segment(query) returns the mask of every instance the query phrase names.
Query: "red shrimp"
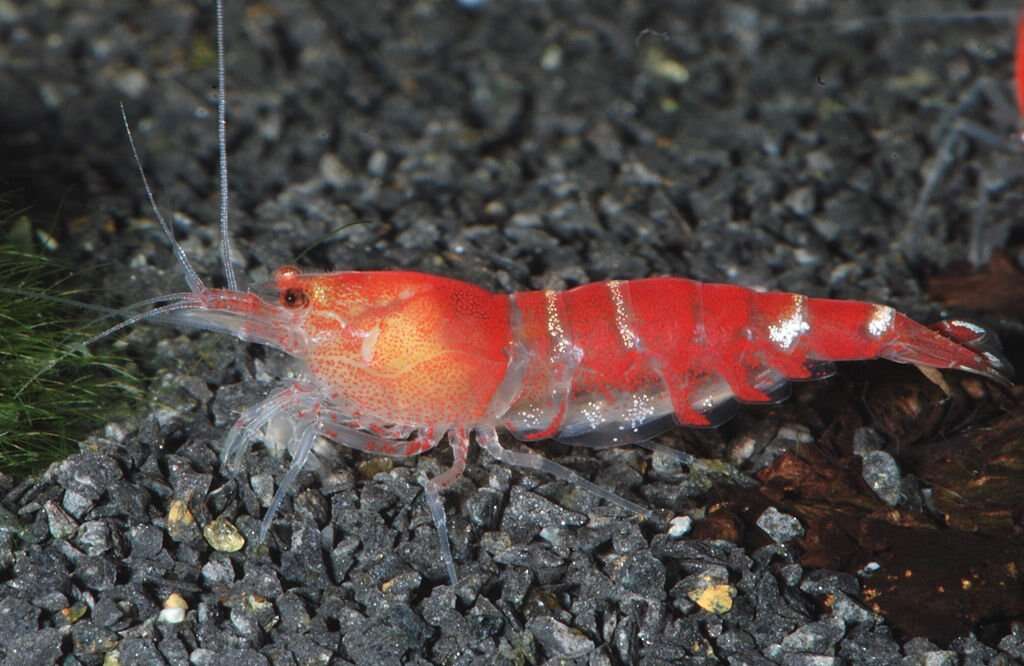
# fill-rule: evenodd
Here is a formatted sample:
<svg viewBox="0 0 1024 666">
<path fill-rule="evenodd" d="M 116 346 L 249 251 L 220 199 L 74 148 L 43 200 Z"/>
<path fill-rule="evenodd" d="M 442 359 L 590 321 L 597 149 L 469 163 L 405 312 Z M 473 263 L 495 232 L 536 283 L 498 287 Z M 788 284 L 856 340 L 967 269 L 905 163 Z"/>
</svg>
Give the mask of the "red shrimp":
<svg viewBox="0 0 1024 666">
<path fill-rule="evenodd" d="M 405 458 L 430 450 L 445 439 L 453 452 L 453 466 L 433 479 L 420 478 L 439 535 L 441 556 L 452 584 L 457 580 L 440 493 L 462 475 L 472 439 L 498 460 L 568 480 L 629 511 L 644 514 L 648 511 L 542 456 L 508 450 L 498 440 L 502 430 L 521 440 L 555 439 L 595 447 L 640 443 L 677 424 L 708 427 L 722 423 L 739 403 L 769 403 L 785 398 L 788 382 L 829 376 L 833 362 L 880 358 L 931 368 L 964 370 L 1006 384 L 1012 371 L 983 329 L 959 320 L 926 327 L 882 304 L 824 299 L 667 277 L 588 284 L 564 292 L 536 291 L 500 294 L 457 280 L 410 271 L 305 273 L 288 266 L 275 272 L 273 299 L 239 290 L 230 268 L 226 205 L 221 205 L 221 252 L 229 288 L 209 288 L 201 281 L 155 205 L 139 161 L 139 170 L 154 210 L 183 269 L 190 291 L 146 301 L 158 307 L 131 317 L 96 338 L 149 318 L 177 326 L 215 331 L 282 350 L 300 361 L 301 377 L 243 412 L 229 431 L 222 452 L 225 467 L 236 471 L 253 443 L 274 420 L 289 424 L 292 462 L 260 526 L 263 539 L 281 503 L 321 438 L 369 453 Z M 226 203 L 226 156 L 221 133 L 221 203 Z M 222 20 L 218 1 L 218 62 L 223 73 Z M 220 125 L 223 129 L 225 106 L 221 76 Z"/>
</svg>

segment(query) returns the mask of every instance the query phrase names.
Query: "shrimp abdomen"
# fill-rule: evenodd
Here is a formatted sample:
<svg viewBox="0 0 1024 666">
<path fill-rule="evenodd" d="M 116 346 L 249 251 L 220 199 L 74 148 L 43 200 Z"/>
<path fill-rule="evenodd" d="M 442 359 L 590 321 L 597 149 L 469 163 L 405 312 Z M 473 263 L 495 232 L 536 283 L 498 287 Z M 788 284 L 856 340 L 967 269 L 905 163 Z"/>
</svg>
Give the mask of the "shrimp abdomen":
<svg viewBox="0 0 1024 666">
<path fill-rule="evenodd" d="M 987 336 L 982 329 L 959 321 L 928 328 L 886 306 L 864 302 L 820 299 L 782 292 L 758 292 L 744 287 L 665 277 L 590 284 L 564 292 L 527 292 L 514 295 L 521 322 L 513 329 L 520 345 L 531 351 L 522 390 L 505 417 L 505 425 L 518 436 L 531 439 L 555 436 L 570 440 L 594 433 L 614 441 L 633 441 L 650 436 L 651 429 L 669 414 L 684 425 L 713 426 L 730 416 L 736 402 L 775 402 L 787 396 L 789 381 L 816 379 L 832 374 L 831 362 L 879 358 L 925 366 L 964 370 L 1004 382 L 1010 366 L 980 343 Z"/>
</svg>

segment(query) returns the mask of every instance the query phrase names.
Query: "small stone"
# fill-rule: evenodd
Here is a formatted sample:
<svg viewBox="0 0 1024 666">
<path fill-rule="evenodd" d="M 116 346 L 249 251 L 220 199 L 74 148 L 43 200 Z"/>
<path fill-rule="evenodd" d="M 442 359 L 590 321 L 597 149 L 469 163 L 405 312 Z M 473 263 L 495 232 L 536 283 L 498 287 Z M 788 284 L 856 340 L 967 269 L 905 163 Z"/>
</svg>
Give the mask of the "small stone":
<svg viewBox="0 0 1024 666">
<path fill-rule="evenodd" d="M 805 532 L 803 527 L 797 518 L 791 515 L 780 512 L 774 507 L 768 507 L 756 521 L 758 527 L 777 543 L 781 544 L 803 536 Z"/>
<path fill-rule="evenodd" d="M 225 518 L 221 517 L 214 520 L 207 524 L 203 530 L 203 534 L 208 543 L 216 550 L 222 552 L 236 552 L 242 549 L 245 544 L 245 539 L 236 527 L 229 521 Z"/>
<path fill-rule="evenodd" d="M 191 463 L 179 457 L 171 457 L 178 463 L 169 471 L 175 497 L 187 500 L 194 498 L 201 498 L 206 496 L 212 483 L 212 475 L 195 473 L 188 469 L 181 469 Z"/>
<path fill-rule="evenodd" d="M 69 606 L 69 601 L 67 596 L 59 591 L 55 590 L 37 595 L 33 597 L 33 605 L 38 608 L 52 612 L 57 612 L 62 611 Z M 2 630 L 0 630 L 0 635 L 2 635 Z"/>
<path fill-rule="evenodd" d="M 211 587 L 215 585 L 232 583 L 235 579 L 235 573 L 230 561 L 226 559 L 212 559 L 202 566 L 201 573 L 202 577 L 206 584 Z"/>
<path fill-rule="evenodd" d="M 540 495 L 529 491 L 520 486 L 515 486 L 511 489 L 509 502 L 502 515 L 501 528 L 512 537 L 514 543 L 526 543 L 541 532 L 543 528 L 550 525 L 558 525 L 564 527 L 580 527 L 587 523 L 586 516 L 568 510 Z"/>
<path fill-rule="evenodd" d="M 845 623 L 836 617 L 831 619 L 810 623 L 797 629 L 785 637 L 782 642 L 782 646 L 786 651 L 816 654 L 827 654 L 845 634 Z"/>
<path fill-rule="evenodd" d="M 131 552 L 132 558 L 145 559 L 152 559 L 157 557 L 163 550 L 163 532 L 157 527 L 153 525 L 135 525 L 129 532 L 129 540 L 132 547 Z"/>
<path fill-rule="evenodd" d="M 253 619 L 258 623 L 263 630 L 268 631 L 279 621 L 274 604 L 266 598 L 260 595 L 250 593 L 245 596 L 243 610 Z"/>
<path fill-rule="evenodd" d="M 115 601 L 110 595 L 104 595 L 99 598 L 92 610 L 92 622 L 98 626 L 116 629 L 121 629 L 127 626 L 124 622 L 126 613 L 129 609 L 128 605 L 122 602 Z"/>
<path fill-rule="evenodd" d="M 892 455 L 884 451 L 872 451 L 863 456 L 863 478 L 868 485 L 882 501 L 891 506 L 896 506 L 901 501 L 901 473 L 898 465 Z"/>
<path fill-rule="evenodd" d="M 561 47 L 555 43 L 547 47 L 542 53 L 540 63 L 543 70 L 550 71 L 557 69 L 561 66 L 563 53 Z"/>
<path fill-rule="evenodd" d="M 652 47 L 647 50 L 644 66 L 647 71 L 659 77 L 676 84 L 685 84 L 690 78 L 690 73 L 683 63 L 673 58 L 663 49 L 656 47 Z"/>
<path fill-rule="evenodd" d="M 123 664 L 127 666 L 157 664 L 166 663 L 160 655 L 153 638 L 138 638 L 130 637 L 123 640 L 118 647 L 119 661 L 114 663 Z M 107 666 L 106 661 L 103 666 Z"/>
<path fill-rule="evenodd" d="M 93 499 L 74 491 L 69 490 L 64 493 L 62 500 L 62 506 L 68 513 L 79 518 L 83 517 L 91 510 L 95 503 Z"/>
<path fill-rule="evenodd" d="M 87 614 L 89 608 L 83 603 L 79 602 L 70 606 L 66 607 L 61 610 L 61 614 L 68 623 L 69 624 L 74 624 Z"/>
<path fill-rule="evenodd" d="M 76 564 L 74 577 L 86 588 L 95 591 L 106 591 L 111 589 L 116 585 L 117 571 L 116 565 L 108 558 L 100 556 L 82 557 Z"/>
<path fill-rule="evenodd" d="M 274 494 L 274 481 L 272 475 L 266 474 L 257 474 L 250 477 L 250 485 L 260 502 L 261 506 L 267 507 L 271 504 Z"/>
<path fill-rule="evenodd" d="M 158 644 L 158 648 L 161 654 L 168 664 L 188 664 L 188 648 L 180 636 L 167 632 L 172 635 L 165 636 Z M 299 662 L 302 663 L 313 663 L 311 662 Z"/>
<path fill-rule="evenodd" d="M 903 666 L 954 666 L 960 662 L 957 654 L 952 651 L 934 650 L 932 651 L 918 653 L 904 658 L 902 662 Z"/>
<path fill-rule="evenodd" d="M 280 617 L 282 629 L 291 633 L 302 634 L 310 631 L 311 619 L 301 596 L 293 592 L 286 592 L 276 602 L 277 611 Z"/>
<path fill-rule="evenodd" d="M 176 499 L 171 501 L 168 511 L 166 525 L 169 536 L 176 542 L 190 541 L 195 536 L 195 519 L 188 506 L 185 502 L 179 499 Z"/>
<path fill-rule="evenodd" d="M 319 164 L 321 177 L 329 184 L 334 187 L 344 187 L 345 184 L 352 179 L 352 173 L 337 156 L 331 153 L 327 153 L 321 159 Z"/>
<path fill-rule="evenodd" d="M 72 630 L 73 649 L 77 655 L 105 655 L 116 649 L 120 639 L 116 632 L 104 627 L 99 627 L 89 621 L 76 626 Z"/>
<path fill-rule="evenodd" d="M 733 598 L 736 594 L 736 590 L 731 585 L 725 584 L 714 584 L 688 595 L 693 602 L 706 611 L 717 614 L 723 614 L 731 611 Z"/>
<path fill-rule="evenodd" d="M 622 557 L 614 568 L 613 580 L 624 589 L 632 593 L 638 594 L 650 599 L 663 599 L 665 595 L 666 573 L 664 564 L 649 552 L 645 550 Z"/>
<path fill-rule="evenodd" d="M 816 202 L 814 189 L 809 186 L 803 186 L 795 189 L 788 193 L 784 200 L 784 204 L 795 214 L 799 216 L 805 217 L 811 214 L 814 210 Z"/>
<path fill-rule="evenodd" d="M 82 453 L 71 456 L 61 463 L 57 470 L 57 481 L 66 491 L 74 493 L 90 502 L 95 503 L 107 490 L 112 485 L 123 476 L 116 462 L 111 458 L 102 455 L 90 453 Z M 76 514 L 65 503 L 65 509 L 78 517 L 82 517 Z"/>
<path fill-rule="evenodd" d="M 144 71 L 137 68 L 127 68 L 123 70 L 116 72 L 113 77 L 113 85 L 124 95 L 133 99 L 140 97 L 148 87 L 149 82 Z"/>
<path fill-rule="evenodd" d="M 728 583 L 728 571 L 723 567 L 715 565 L 709 567 L 703 572 L 691 575 L 681 580 L 673 590 L 682 590 L 691 601 L 707 612 L 718 614 L 724 614 L 731 610 L 737 589 Z"/>
<path fill-rule="evenodd" d="M 869 427 L 860 427 L 854 432 L 853 441 L 853 453 L 858 456 L 862 457 L 872 452 L 877 451 L 882 449 L 885 443 L 884 439 L 877 431 Z"/>
<path fill-rule="evenodd" d="M 25 527 L 15 514 L 0 505 L 0 535 L 7 533 L 11 533 L 19 535 L 24 531 Z"/>
<path fill-rule="evenodd" d="M 184 598 L 176 592 L 172 592 L 164 602 L 163 609 L 159 612 L 158 621 L 167 624 L 179 624 L 184 620 L 188 609 L 188 605 Z"/>
<path fill-rule="evenodd" d="M 87 555 L 94 556 L 98 556 L 109 550 L 111 545 L 110 538 L 110 529 L 108 524 L 104 521 L 87 521 L 80 526 L 76 543 Z"/>
<path fill-rule="evenodd" d="M 794 653 L 784 655 L 781 662 L 783 666 L 836 666 L 841 663 L 837 657 Z"/>
<path fill-rule="evenodd" d="M 407 572 L 399 575 L 383 582 L 380 586 L 381 592 L 388 596 L 391 601 L 401 600 L 404 603 L 410 603 L 410 599 L 413 593 L 419 588 L 422 583 L 422 577 L 417 572 Z"/>
<path fill-rule="evenodd" d="M 647 541 L 643 535 L 638 524 L 630 522 L 618 525 L 612 531 L 612 542 L 613 548 L 616 553 L 625 555 L 636 552 L 647 547 Z"/>
<path fill-rule="evenodd" d="M 1024 626 L 1019 622 L 1013 622 L 1011 625 L 1011 633 L 1003 637 L 998 644 L 999 649 L 1020 660 L 1024 660 Z"/>
<path fill-rule="evenodd" d="M 561 657 L 566 658 L 585 655 L 594 650 L 595 644 L 588 636 L 578 629 L 566 625 L 549 616 L 541 616 L 530 619 L 526 626 L 551 657 Z"/>
<path fill-rule="evenodd" d="M 367 162 L 367 172 L 372 176 L 378 178 L 383 177 L 387 171 L 389 162 L 387 153 L 382 150 L 375 150 L 370 156 Z"/>
<path fill-rule="evenodd" d="M 46 503 L 44 508 L 47 516 L 50 534 L 56 539 L 60 540 L 67 539 L 74 535 L 78 529 L 78 524 L 55 500 L 51 500 Z"/>
<path fill-rule="evenodd" d="M 800 565 L 795 563 L 782 566 L 779 570 L 779 574 L 783 582 L 791 587 L 796 587 L 799 583 L 803 575 L 803 567 Z"/>
<path fill-rule="evenodd" d="M 694 522 L 690 516 L 677 516 L 670 521 L 668 532 L 669 537 L 673 539 L 680 539 L 691 531 Z"/>
<path fill-rule="evenodd" d="M 860 585 L 858 579 L 851 574 L 818 569 L 807 572 L 800 584 L 800 588 L 803 592 L 813 595 L 821 595 L 842 593 L 857 597 L 860 593 Z"/>
<path fill-rule="evenodd" d="M 467 503 L 466 509 L 469 520 L 475 526 L 481 528 L 490 528 L 495 526 L 502 502 L 502 493 L 496 489 L 484 487 L 480 489 Z"/>
<path fill-rule="evenodd" d="M 848 624 L 857 624 L 867 622 L 875 618 L 872 613 L 861 606 L 855 601 L 843 593 L 833 593 L 833 599 L 832 610 L 833 616 L 844 621 Z"/>
<path fill-rule="evenodd" d="M 385 457 L 379 456 L 361 462 L 357 467 L 359 477 L 365 480 L 370 480 L 379 474 L 390 472 L 394 467 L 393 459 Z"/>
</svg>

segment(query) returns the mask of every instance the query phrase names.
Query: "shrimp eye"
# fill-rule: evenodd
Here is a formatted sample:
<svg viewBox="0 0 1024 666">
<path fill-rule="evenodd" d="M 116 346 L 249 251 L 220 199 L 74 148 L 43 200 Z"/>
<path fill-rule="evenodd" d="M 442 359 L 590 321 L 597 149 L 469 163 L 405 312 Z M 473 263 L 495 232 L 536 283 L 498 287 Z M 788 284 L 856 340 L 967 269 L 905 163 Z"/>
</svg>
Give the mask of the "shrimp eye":
<svg viewBox="0 0 1024 666">
<path fill-rule="evenodd" d="M 301 308 L 308 305 L 308 298 L 306 294 L 302 289 L 296 288 L 289 288 L 283 292 L 281 299 L 283 306 L 290 308 Z"/>
</svg>

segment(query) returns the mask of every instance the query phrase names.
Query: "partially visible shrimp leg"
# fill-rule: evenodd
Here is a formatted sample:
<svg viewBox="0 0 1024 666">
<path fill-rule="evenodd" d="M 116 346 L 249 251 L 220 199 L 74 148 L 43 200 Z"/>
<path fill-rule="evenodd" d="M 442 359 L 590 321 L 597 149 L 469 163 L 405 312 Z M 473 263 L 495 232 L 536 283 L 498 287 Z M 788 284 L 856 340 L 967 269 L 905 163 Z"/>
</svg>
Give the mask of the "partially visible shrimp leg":
<svg viewBox="0 0 1024 666">
<path fill-rule="evenodd" d="M 221 456 L 224 466 L 230 473 L 235 474 L 241 470 L 242 460 L 248 451 L 251 441 L 257 437 L 262 429 L 276 416 L 286 410 L 293 410 L 300 404 L 317 399 L 312 394 L 310 389 L 304 387 L 300 384 L 294 384 L 275 392 L 265 400 L 245 410 L 234 423 L 225 440 Z"/>
<path fill-rule="evenodd" d="M 275 514 L 283 502 L 286 495 L 294 484 L 298 475 L 305 467 L 313 448 L 314 443 L 321 430 L 322 425 L 318 419 L 313 419 L 305 424 L 298 439 L 298 443 L 293 452 L 292 462 L 285 476 L 279 484 L 276 494 L 261 523 L 258 540 L 261 544 L 265 539 Z"/>
<path fill-rule="evenodd" d="M 432 449 L 437 446 L 444 432 L 435 433 L 433 428 L 421 429 L 413 439 L 392 439 L 388 437 L 375 435 L 348 427 L 343 426 L 325 427 L 323 435 L 329 439 L 336 441 L 345 446 L 366 453 L 376 455 L 382 455 L 395 458 L 404 458 L 414 456 Z M 329 421 L 331 412 L 325 409 L 324 414 Z"/>
<path fill-rule="evenodd" d="M 431 430 L 426 430 L 418 437 L 410 441 L 397 441 L 371 435 L 349 428 L 333 428 L 325 425 L 324 420 L 334 415 L 331 411 L 320 409 L 318 402 L 305 412 L 310 418 L 301 426 L 296 445 L 288 447 L 292 450 L 292 462 L 285 476 L 281 481 L 271 504 L 261 523 L 259 539 L 263 541 L 272 523 L 273 518 L 299 474 L 306 466 L 318 436 L 329 438 L 351 448 L 365 452 L 393 457 L 409 457 L 433 448 L 440 441 Z M 249 421 L 248 431 L 252 432 L 286 408 L 301 406 L 304 400 L 315 399 L 310 393 L 303 393 L 300 387 L 295 386 L 281 392 L 250 411 L 265 410 L 258 414 L 258 420 Z M 239 450 L 248 447 L 244 445 L 238 445 Z M 248 439 L 240 440 L 246 442 L 252 438 L 251 434 Z M 269 405 L 275 398 L 279 401 Z"/>
<path fill-rule="evenodd" d="M 421 477 L 420 482 L 424 489 L 426 502 L 437 530 L 441 554 L 452 586 L 456 585 L 458 581 L 450 545 L 444 506 L 439 494 L 457 480 L 463 473 L 466 466 L 469 444 L 469 438 L 464 429 L 448 431 L 448 440 L 453 452 L 453 464 L 449 469 L 432 479 Z"/>
<path fill-rule="evenodd" d="M 494 458 L 510 465 L 544 472 L 562 480 L 583 488 L 613 504 L 617 505 L 631 512 L 647 516 L 651 514 L 649 509 L 619 496 L 584 478 L 574 471 L 539 455 L 510 451 L 501 446 L 496 431 L 492 428 L 479 428 L 475 430 L 478 443 Z"/>
</svg>

